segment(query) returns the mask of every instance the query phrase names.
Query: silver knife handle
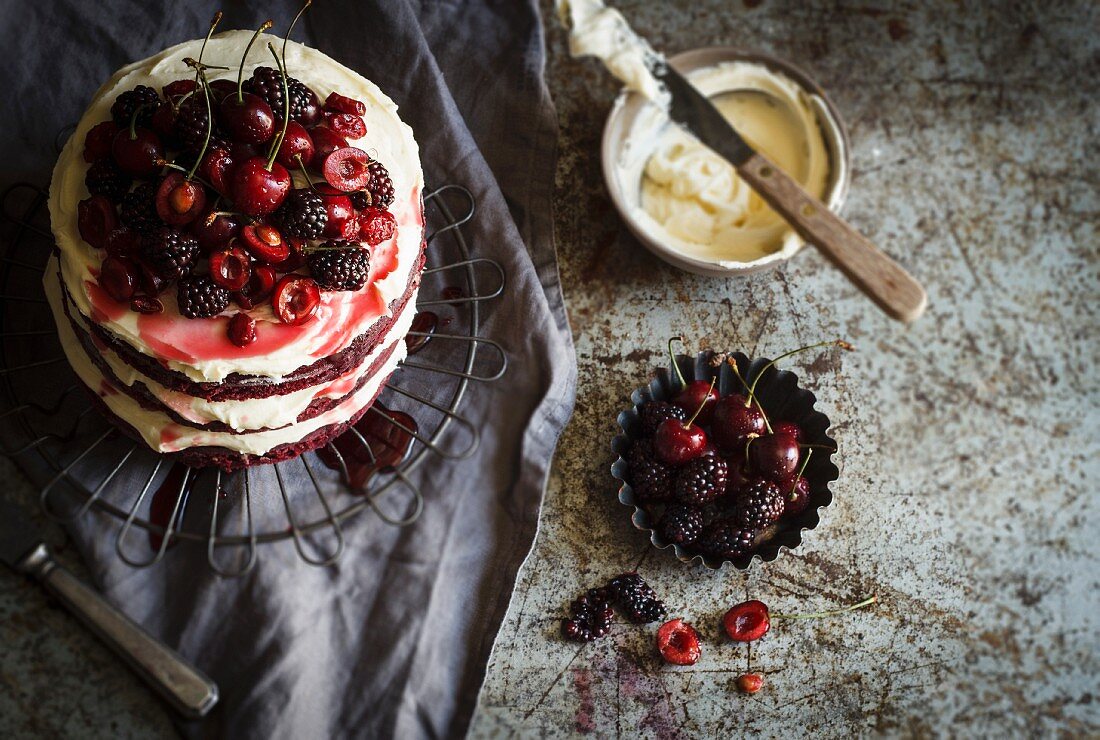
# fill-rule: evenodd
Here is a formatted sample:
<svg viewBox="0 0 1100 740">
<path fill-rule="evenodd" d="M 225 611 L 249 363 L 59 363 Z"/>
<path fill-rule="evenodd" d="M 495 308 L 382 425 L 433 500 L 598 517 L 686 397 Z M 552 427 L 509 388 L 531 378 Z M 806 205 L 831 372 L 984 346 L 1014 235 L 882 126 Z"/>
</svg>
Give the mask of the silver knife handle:
<svg viewBox="0 0 1100 740">
<path fill-rule="evenodd" d="M 137 624 L 109 603 L 99 594 L 54 561 L 44 545 L 40 545 L 20 563 L 20 569 L 34 576 L 119 655 L 149 684 L 178 711 L 189 718 L 199 718 L 208 713 L 218 700 L 217 685 L 178 654 L 152 637 Z"/>
</svg>

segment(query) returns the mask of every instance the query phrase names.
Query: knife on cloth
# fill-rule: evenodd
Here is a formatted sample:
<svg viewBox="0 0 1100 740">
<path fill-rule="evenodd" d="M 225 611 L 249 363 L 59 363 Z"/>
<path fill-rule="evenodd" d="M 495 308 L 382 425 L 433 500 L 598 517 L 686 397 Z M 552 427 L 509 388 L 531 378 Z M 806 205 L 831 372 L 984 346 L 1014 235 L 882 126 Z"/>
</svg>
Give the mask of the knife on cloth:
<svg viewBox="0 0 1100 740">
<path fill-rule="evenodd" d="M 917 319 L 926 309 L 927 295 L 919 282 L 848 223 L 842 219 L 777 166 L 751 147 L 703 94 L 661 57 L 655 55 L 646 62 L 653 76 L 666 88 L 670 96 L 669 115 L 671 119 L 691 132 L 704 144 L 731 163 L 741 177 L 804 239 L 815 246 L 869 297 L 893 318 L 908 322 Z"/>
<path fill-rule="evenodd" d="M 97 592 L 79 580 L 52 558 L 36 526 L 19 506 L 0 497 L 0 560 L 17 571 L 34 577 L 117 653 L 149 684 L 180 713 L 189 718 L 204 717 L 218 701 L 217 685 L 178 654 L 152 637 L 137 624 L 109 603 Z"/>
</svg>

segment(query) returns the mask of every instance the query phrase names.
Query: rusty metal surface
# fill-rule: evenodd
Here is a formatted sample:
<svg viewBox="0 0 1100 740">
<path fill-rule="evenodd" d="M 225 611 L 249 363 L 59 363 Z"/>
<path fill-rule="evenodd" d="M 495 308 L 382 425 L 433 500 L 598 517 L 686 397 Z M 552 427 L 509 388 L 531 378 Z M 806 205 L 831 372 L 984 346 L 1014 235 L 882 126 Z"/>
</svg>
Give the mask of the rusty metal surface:
<svg viewBox="0 0 1100 740">
<path fill-rule="evenodd" d="M 833 97 L 850 126 L 855 172 L 845 215 L 925 281 L 931 301 L 928 317 L 908 329 L 888 321 L 810 250 L 779 271 L 728 281 L 690 276 L 661 264 L 625 233 L 604 191 L 598 162 L 599 134 L 616 89 L 592 64 L 566 58 L 561 27 L 549 21 L 549 75 L 562 126 L 555 216 L 563 282 L 577 345 L 581 377 L 576 416 L 562 439 L 536 546 L 525 567 L 491 663 L 472 733 L 477 736 L 850 736 L 856 734 L 1084 735 L 1100 733 L 1100 600 L 1095 482 L 1100 475 L 1100 330 L 1099 151 L 1100 11 L 1095 3 L 916 4 L 617 0 L 619 5 L 662 50 L 679 51 L 707 44 L 736 44 L 779 54 L 808 69 Z M 860 347 L 857 353 L 787 363 L 815 390 L 841 444 L 836 500 L 800 549 L 746 573 L 688 568 L 649 547 L 616 500 L 609 468 L 615 415 L 662 357 L 662 340 L 675 332 L 689 337 L 689 351 L 712 346 L 769 355 L 822 339 L 842 336 Z M 25 581 L 0 572 L 0 736 L 106 736 L 165 736 L 172 732 L 162 706 L 93 638 Z M 558 639 L 558 621 L 573 594 L 637 565 L 677 614 L 695 623 L 703 635 L 704 658 L 692 669 L 663 666 L 651 646 L 654 628 L 617 625 L 609 638 L 581 648 Z M 881 605 L 840 620 L 779 625 L 750 650 L 719 639 L 718 618 L 729 604 L 753 596 L 786 613 L 835 606 L 877 592 Z M 747 699 L 732 684 L 749 665 L 767 675 L 763 692 Z M 0 460 L 5 489 L 30 505 L 34 497 L 11 466 Z"/>
</svg>

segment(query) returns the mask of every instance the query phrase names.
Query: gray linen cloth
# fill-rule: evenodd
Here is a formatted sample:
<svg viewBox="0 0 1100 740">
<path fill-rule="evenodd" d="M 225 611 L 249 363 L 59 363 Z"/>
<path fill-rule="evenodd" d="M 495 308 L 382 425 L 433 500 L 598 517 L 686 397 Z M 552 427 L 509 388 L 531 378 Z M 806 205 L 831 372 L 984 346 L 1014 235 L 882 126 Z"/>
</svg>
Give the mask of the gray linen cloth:
<svg viewBox="0 0 1100 740">
<path fill-rule="evenodd" d="M 118 521 L 92 514 L 70 528 L 98 583 L 112 601 L 211 675 L 221 685 L 222 701 L 207 722 L 183 728 L 188 734 L 286 738 L 462 735 L 469 723 L 494 638 L 507 606 L 518 568 L 532 545 L 550 457 L 572 409 L 576 368 L 557 275 L 550 216 L 556 137 L 555 115 L 543 80 L 544 44 L 536 0 L 473 0 L 342 2 L 324 0 L 309 11 L 293 35 L 372 79 L 399 104 L 402 117 L 416 132 L 428 181 L 461 183 L 475 193 L 479 215 L 465 229 L 478 254 L 499 260 L 507 273 L 507 293 L 485 307 L 483 334 L 506 346 L 511 364 L 502 381 L 472 385 L 464 408 L 483 432 L 482 443 L 474 457 L 458 463 L 428 462 L 416 472 L 426 497 L 423 515 L 413 526 L 389 527 L 369 512 L 346 523 L 347 549 L 336 565 L 322 569 L 302 564 L 289 541 L 261 547 L 257 567 L 245 577 L 228 581 L 209 573 L 202 548 L 177 545 L 157 567 L 135 571 L 118 560 L 113 549 Z M 134 0 L 106 3 L 60 0 L 44 3 L 6 3 L 0 38 L 9 63 L 0 67 L 6 98 L 5 133 L 0 142 L 6 182 L 22 179 L 46 184 L 54 159 L 53 133 L 78 119 L 92 92 L 119 66 L 203 33 L 217 5 L 206 0 L 172 4 Z M 283 31 L 298 8 L 291 2 L 225 2 L 222 29 L 252 28 L 269 15 Z M 39 483 L 47 471 L 30 469 Z"/>
</svg>

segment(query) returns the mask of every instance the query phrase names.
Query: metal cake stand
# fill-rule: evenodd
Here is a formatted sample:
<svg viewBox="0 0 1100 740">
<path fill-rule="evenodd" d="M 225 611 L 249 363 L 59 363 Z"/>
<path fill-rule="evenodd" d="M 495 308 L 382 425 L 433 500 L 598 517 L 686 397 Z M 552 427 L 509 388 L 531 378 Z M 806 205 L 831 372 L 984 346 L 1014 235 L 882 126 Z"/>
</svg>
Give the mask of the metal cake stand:
<svg viewBox="0 0 1100 740">
<path fill-rule="evenodd" d="M 404 526 L 416 521 L 424 506 L 424 495 L 410 474 L 430 456 L 450 462 L 471 456 L 479 444 L 478 428 L 461 414 L 468 384 L 492 382 L 504 375 L 508 360 L 501 345 L 480 335 L 483 303 L 503 294 L 506 273 L 497 261 L 474 255 L 461 228 L 475 216 L 476 204 L 471 192 L 457 185 L 444 185 L 425 194 L 428 256 L 416 310 L 438 312 L 440 322 L 434 330 L 409 332 L 414 342 L 426 342 L 419 353 L 410 355 L 391 377 L 378 400 L 416 420 L 413 430 L 373 407 L 368 411 L 414 437 L 404 460 L 374 475 L 362 489 L 353 490 L 341 453 L 330 443 L 328 453 L 340 463 L 332 470 L 312 452 L 295 459 L 227 474 L 215 469 L 187 469 L 121 434 L 98 413 L 64 357 L 41 285 L 42 271 L 54 247 L 48 225 L 47 192 L 34 184 L 17 183 L 0 194 L 0 208 L 13 233 L 0 244 L 0 387 L 5 408 L 0 412 L 1 451 L 27 471 L 47 469 L 52 476 L 40 489 L 41 506 L 52 519 L 72 522 L 96 509 L 117 520 L 115 548 L 122 561 L 141 569 L 160 562 L 175 542 L 204 545 L 209 567 L 220 576 L 235 577 L 249 572 L 257 561 L 259 545 L 292 539 L 299 557 L 314 566 L 332 565 L 344 551 L 343 523 L 369 509 L 390 525 Z M 371 461 L 375 457 L 369 441 L 352 428 L 353 444 L 361 444 Z"/>
</svg>

